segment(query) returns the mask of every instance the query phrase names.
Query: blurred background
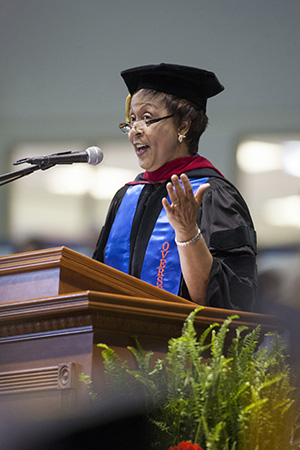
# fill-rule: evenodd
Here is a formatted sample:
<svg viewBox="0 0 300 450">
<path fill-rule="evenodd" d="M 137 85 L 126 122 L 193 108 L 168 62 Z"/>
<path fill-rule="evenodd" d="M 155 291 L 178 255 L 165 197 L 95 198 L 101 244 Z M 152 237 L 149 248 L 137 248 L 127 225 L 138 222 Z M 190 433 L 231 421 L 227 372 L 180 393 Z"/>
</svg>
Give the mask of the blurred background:
<svg viewBox="0 0 300 450">
<path fill-rule="evenodd" d="M 118 125 L 124 118 L 126 88 L 119 74 L 121 70 L 138 65 L 166 62 L 200 67 L 215 72 L 226 90 L 208 102 L 209 127 L 201 139 L 199 153 L 209 159 L 239 188 L 249 205 L 258 234 L 260 276 L 265 280 L 262 296 L 288 305 L 298 304 L 300 229 L 300 26 L 300 0 L 184 0 L 25 0 L 0 0 L 0 139 L 1 175 L 21 167 L 12 165 L 13 161 L 30 156 L 81 150 L 93 145 L 99 146 L 104 152 L 104 161 L 96 167 L 85 164 L 59 166 L 39 172 L 0 187 L 0 255 L 35 249 L 64 245 L 91 256 L 111 198 L 116 189 L 140 171 L 126 136 L 120 133 Z"/>
</svg>

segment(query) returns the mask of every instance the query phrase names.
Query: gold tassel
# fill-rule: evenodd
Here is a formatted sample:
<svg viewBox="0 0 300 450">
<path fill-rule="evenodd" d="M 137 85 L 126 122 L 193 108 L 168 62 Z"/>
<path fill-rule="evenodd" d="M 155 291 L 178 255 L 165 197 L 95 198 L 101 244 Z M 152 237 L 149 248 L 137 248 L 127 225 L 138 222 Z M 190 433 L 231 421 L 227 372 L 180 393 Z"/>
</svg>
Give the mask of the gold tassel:
<svg viewBox="0 0 300 450">
<path fill-rule="evenodd" d="M 126 99 L 125 108 L 125 114 L 126 122 L 129 123 L 130 121 L 130 113 L 131 99 L 131 95 L 129 94 Z"/>
</svg>

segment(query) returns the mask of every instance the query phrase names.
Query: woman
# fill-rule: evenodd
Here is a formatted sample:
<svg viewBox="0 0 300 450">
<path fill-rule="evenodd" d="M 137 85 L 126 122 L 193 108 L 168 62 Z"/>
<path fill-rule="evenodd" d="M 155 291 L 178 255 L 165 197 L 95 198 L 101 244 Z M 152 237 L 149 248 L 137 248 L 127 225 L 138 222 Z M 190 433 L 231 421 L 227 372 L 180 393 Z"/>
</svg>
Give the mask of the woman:
<svg viewBox="0 0 300 450">
<path fill-rule="evenodd" d="M 126 122 L 120 125 L 121 130 L 127 132 L 143 172 L 132 182 L 127 184 L 117 192 L 112 202 L 94 254 L 94 258 L 161 288 L 191 300 L 201 305 L 241 310 L 252 310 L 256 287 L 256 239 L 252 221 L 246 204 L 234 186 L 207 160 L 197 154 L 199 138 L 207 126 L 206 105 L 207 99 L 221 92 L 224 88 L 213 73 L 200 69 L 170 64 L 160 64 L 139 67 L 126 70 L 121 73 L 130 93 L 126 111 Z"/>
</svg>

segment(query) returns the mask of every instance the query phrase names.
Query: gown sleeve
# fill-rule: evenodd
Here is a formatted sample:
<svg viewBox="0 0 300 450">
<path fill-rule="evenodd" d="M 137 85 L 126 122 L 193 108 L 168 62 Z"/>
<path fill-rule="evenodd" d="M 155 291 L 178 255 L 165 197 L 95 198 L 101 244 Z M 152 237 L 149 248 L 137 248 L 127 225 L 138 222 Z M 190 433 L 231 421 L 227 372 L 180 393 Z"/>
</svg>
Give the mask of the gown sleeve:
<svg viewBox="0 0 300 450">
<path fill-rule="evenodd" d="M 220 308 L 251 311 L 253 310 L 257 285 L 256 250 L 256 235 L 248 208 L 241 195 L 234 186 L 222 179 L 209 179 L 210 187 L 205 193 L 199 215 L 199 225 L 207 245 L 213 257 L 213 262 L 207 292 L 207 306 Z"/>
</svg>

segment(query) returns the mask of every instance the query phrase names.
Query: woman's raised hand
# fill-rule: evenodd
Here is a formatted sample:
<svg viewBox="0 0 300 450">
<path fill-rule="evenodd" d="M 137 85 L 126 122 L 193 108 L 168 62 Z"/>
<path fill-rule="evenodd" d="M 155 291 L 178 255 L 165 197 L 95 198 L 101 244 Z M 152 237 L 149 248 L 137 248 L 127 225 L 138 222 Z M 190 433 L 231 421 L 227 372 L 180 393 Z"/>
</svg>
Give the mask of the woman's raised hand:
<svg viewBox="0 0 300 450">
<path fill-rule="evenodd" d="M 181 241 L 185 241 L 190 239 L 197 234 L 198 227 L 196 220 L 202 201 L 205 190 L 210 186 L 207 182 L 200 186 L 194 196 L 192 187 L 186 174 L 182 174 L 179 181 L 178 175 L 173 175 L 170 182 L 166 185 L 171 203 L 165 197 L 162 201 L 163 206 L 165 209 L 169 222 L 175 231 L 177 240 Z"/>
</svg>

